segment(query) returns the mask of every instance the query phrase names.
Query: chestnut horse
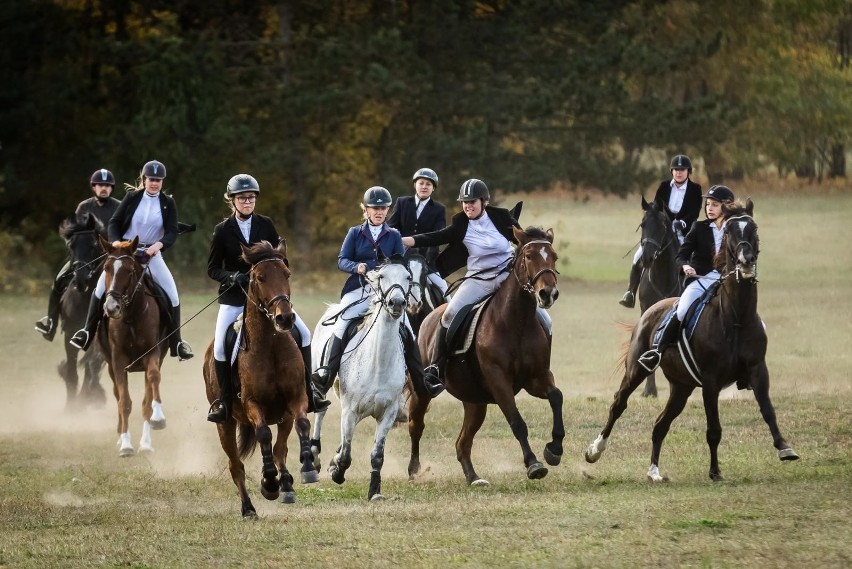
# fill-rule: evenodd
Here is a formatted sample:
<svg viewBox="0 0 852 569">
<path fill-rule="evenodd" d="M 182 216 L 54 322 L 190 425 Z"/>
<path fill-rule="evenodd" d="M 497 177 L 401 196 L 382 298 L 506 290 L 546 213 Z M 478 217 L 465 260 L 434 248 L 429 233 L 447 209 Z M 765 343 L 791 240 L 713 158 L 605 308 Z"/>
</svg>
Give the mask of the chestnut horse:
<svg viewBox="0 0 852 569">
<path fill-rule="evenodd" d="M 690 341 L 690 349 L 700 371 L 697 377 L 693 376 L 684 364 L 679 350 L 671 345 L 663 354 L 661 367 L 670 384 L 670 394 L 666 406 L 655 422 L 652 434 L 651 464 L 647 476 L 653 482 L 663 481 L 659 468 L 659 457 L 662 444 L 673 420 L 682 412 L 690 395 L 696 387 L 701 388 L 707 423 L 706 438 L 710 451 L 710 478 L 715 481 L 724 480 L 719 468 L 717 451 L 721 436 L 718 406 L 719 391 L 736 381 L 747 382 L 753 391 L 764 420 L 768 425 L 780 459 L 786 461 L 800 458 L 780 433 L 769 394 L 769 376 L 765 360 L 767 339 L 763 324 L 757 312 L 757 260 L 759 252 L 758 228 L 752 217 L 753 205 L 749 199 L 745 207 L 726 207 L 725 233 L 715 264 L 721 275 L 722 283 L 715 297 L 709 301 Z M 649 373 L 638 362 L 639 357 L 650 347 L 654 334 L 664 316 L 674 304 L 676 299 L 667 299 L 657 303 L 644 313 L 634 329 L 626 353 L 624 377 L 611 405 L 607 423 L 598 437 L 586 450 L 585 457 L 588 462 L 596 462 L 606 448 L 613 426 L 626 408 L 628 398 Z"/>
<path fill-rule="evenodd" d="M 64 335 L 65 359 L 58 365 L 58 371 L 66 386 L 66 410 L 79 410 L 88 404 L 102 407 L 106 401 L 105 391 L 100 383 L 100 374 L 105 362 L 100 347 L 96 344 L 82 354 L 78 361 L 80 350 L 69 343 L 74 333 L 84 325 L 90 298 L 101 273 L 104 254 L 98 240 L 98 235 L 103 232 L 103 226 L 98 218 L 85 212 L 79 220 L 75 217 L 63 221 L 59 228 L 59 234 L 63 239 L 70 254 L 71 270 L 70 281 L 60 300 L 60 318 Z M 79 380 L 78 365 L 83 368 L 83 381 L 78 393 Z"/>
<path fill-rule="evenodd" d="M 221 446 L 228 457 L 229 471 L 241 497 L 241 513 L 244 518 L 254 518 L 257 514 L 246 489 L 243 459 L 249 456 L 259 442 L 263 461 L 261 492 L 266 499 L 275 501 L 283 492 L 282 503 L 295 503 L 293 479 L 286 467 L 287 440 L 295 421 L 300 447 L 302 483 L 310 483 L 318 481 L 311 454 L 309 439 L 310 422 L 307 417 L 307 401 L 304 364 L 299 349 L 290 331 L 296 319 L 290 299 L 290 272 L 286 255 L 286 243 L 282 241 L 276 249 L 267 240 L 248 247 L 241 245 L 244 260 L 252 265 L 242 326 L 240 350 L 234 368 L 235 393 L 240 393 L 234 400 L 231 418 L 217 426 Z M 220 396 L 214 365 L 212 340 L 206 352 L 203 372 L 208 400 L 211 404 Z M 277 437 L 273 446 L 270 424 L 277 425 Z"/>
<path fill-rule="evenodd" d="M 556 264 L 557 256 L 552 244 L 554 237 L 552 230 L 528 228 L 524 231 L 514 228 L 514 235 L 518 244 L 515 257 L 511 262 L 511 275 L 502 283 L 485 310 L 470 350 L 462 355 L 449 354 L 443 375 L 447 391 L 464 404 L 464 421 L 456 443 L 457 457 L 469 485 L 488 485 L 487 481 L 477 475 L 471 461 L 471 450 L 474 437 L 484 421 L 489 403 L 496 403 L 503 413 L 521 447 L 528 478 L 537 479 L 545 476 L 549 470 L 537 459 L 529 444 L 527 426 L 516 407 L 515 396 L 522 388 L 535 397 L 548 400 L 553 414 L 552 440 L 545 445 L 544 456 L 548 465 L 559 465 L 563 451 L 564 427 L 562 415 L 563 393 L 556 387 L 550 367 L 551 346 L 548 335 L 536 316 L 536 307 L 550 308 L 558 297 Z M 409 432 L 411 439 L 411 453 L 408 472 L 413 479 L 420 470 L 419 445 L 424 429 L 424 419 L 429 402 L 412 391 L 409 407 Z M 418 340 L 422 355 L 433 354 L 432 345 L 446 305 L 441 305 L 423 321 Z"/>
<path fill-rule="evenodd" d="M 643 268 L 637 292 L 640 309 L 640 316 L 653 305 L 664 298 L 679 296 L 683 291 L 682 282 L 679 276 L 676 258 L 679 248 L 679 242 L 672 228 L 672 219 L 669 215 L 665 206 L 659 201 L 649 203 L 642 197 L 643 218 L 640 226 L 642 230 L 641 241 L 643 252 L 641 260 Z M 657 390 L 654 372 L 646 378 L 645 388 L 641 394 L 645 397 L 657 397 Z"/>
<path fill-rule="evenodd" d="M 145 268 L 136 256 L 138 237 L 129 242 L 125 240 L 116 247 L 99 236 L 102 247 L 107 254 L 104 267 L 106 296 L 104 310 L 108 318 L 102 321 L 98 334 L 98 340 L 108 365 L 118 407 L 119 456 L 126 457 L 135 454 L 129 431 L 129 418 L 132 408 L 128 382 L 128 372 L 145 372 L 145 389 L 142 403 L 143 429 L 139 447 L 140 452 L 152 452 L 151 430 L 165 429 L 166 423 L 160 394 L 161 366 L 168 350 L 168 343 L 160 340 L 167 334 L 166 316 L 162 315 L 149 278 L 143 278 Z"/>
</svg>

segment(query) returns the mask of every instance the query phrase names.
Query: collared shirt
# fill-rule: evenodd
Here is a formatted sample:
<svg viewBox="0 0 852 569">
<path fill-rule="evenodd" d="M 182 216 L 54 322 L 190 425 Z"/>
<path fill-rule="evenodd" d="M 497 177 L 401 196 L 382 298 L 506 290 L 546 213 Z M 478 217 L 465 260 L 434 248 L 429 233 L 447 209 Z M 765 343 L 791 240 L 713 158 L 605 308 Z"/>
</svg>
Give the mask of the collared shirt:
<svg viewBox="0 0 852 569">
<path fill-rule="evenodd" d="M 368 223 L 369 230 L 373 240 L 373 242 L 376 242 L 380 234 L 382 229 L 382 225 L 375 226 L 370 223 Z"/>
<path fill-rule="evenodd" d="M 683 201 L 685 196 L 688 183 L 688 178 L 681 186 L 677 186 L 673 178 L 670 183 L 671 189 L 668 204 L 668 209 L 675 214 L 679 213 L 683 205 Z"/>
<path fill-rule="evenodd" d="M 235 217 L 239 228 L 246 242 L 249 242 L 250 237 L 252 216 L 244 221 L 241 220 L 237 217 Z"/>
<path fill-rule="evenodd" d="M 161 240 L 165 232 L 162 214 L 160 206 L 159 194 L 151 195 L 143 191 L 143 195 L 138 207 L 134 213 L 130 225 L 122 238 L 126 240 L 130 240 L 137 236 L 139 237 L 139 242 L 149 245 Z"/>
<path fill-rule="evenodd" d="M 717 227 L 716 223 L 711 223 L 710 225 L 713 233 L 714 241 L 714 253 L 718 254 L 721 246 L 722 238 L 724 234 L 725 228 L 724 222 L 721 227 Z"/>
<path fill-rule="evenodd" d="M 471 271 L 491 271 L 495 273 L 503 268 L 513 253 L 511 243 L 499 232 L 487 213 L 483 211 L 482 215 L 477 219 L 469 220 L 468 226 L 463 242 L 469 253 L 467 268 Z"/>
<path fill-rule="evenodd" d="M 418 200 L 416 197 L 415 200 L 417 202 L 416 211 L 416 216 L 419 220 L 419 218 L 425 206 L 429 201 L 431 199 L 430 197 L 423 200 Z"/>
</svg>

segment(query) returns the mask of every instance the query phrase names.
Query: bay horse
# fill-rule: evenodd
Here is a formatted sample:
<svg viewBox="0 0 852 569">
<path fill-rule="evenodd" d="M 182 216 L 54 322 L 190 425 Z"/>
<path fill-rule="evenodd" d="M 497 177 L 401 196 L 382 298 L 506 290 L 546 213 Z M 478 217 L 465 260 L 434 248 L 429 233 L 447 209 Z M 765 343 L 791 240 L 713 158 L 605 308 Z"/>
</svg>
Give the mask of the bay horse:
<svg viewBox="0 0 852 569">
<path fill-rule="evenodd" d="M 489 483 L 477 475 L 471 461 L 472 443 L 485 418 L 488 404 L 497 403 L 521 448 L 528 479 L 543 478 L 549 471 L 538 459 L 530 447 L 527 426 L 516 407 L 515 396 L 522 388 L 535 397 L 548 400 L 553 415 L 552 440 L 544 447 L 544 458 L 551 467 L 559 464 L 563 453 L 564 425 L 562 415 L 563 396 L 555 384 L 550 365 L 551 347 L 548 335 L 536 316 L 536 307 L 550 308 L 558 297 L 556 264 L 557 255 L 553 247 L 554 231 L 535 228 L 513 229 L 518 246 L 511 264 L 511 275 L 502 283 L 486 308 L 470 350 L 462 355 L 448 354 L 443 377 L 447 391 L 462 402 L 464 407 L 463 425 L 456 441 L 456 452 L 468 485 L 483 486 Z M 411 440 L 411 452 L 408 470 L 410 478 L 414 479 L 420 470 L 419 445 L 425 426 L 424 419 L 430 402 L 412 392 L 409 404 L 409 432 Z M 446 305 L 442 305 L 428 315 L 422 326 L 418 341 L 422 354 L 431 356 L 438 326 Z"/>
<path fill-rule="evenodd" d="M 648 202 L 642 197 L 643 218 L 640 226 L 642 230 L 641 243 L 643 251 L 641 261 L 643 268 L 637 292 L 641 315 L 659 301 L 665 298 L 680 296 L 683 289 L 676 260 L 679 247 L 679 242 L 672 228 L 672 219 L 665 205 L 661 201 Z M 642 397 L 658 397 L 655 374 L 651 373 L 647 378 Z"/>
<path fill-rule="evenodd" d="M 244 459 L 251 455 L 259 443 L 263 462 L 260 492 L 268 500 L 274 500 L 281 496 L 282 503 L 294 503 L 296 499 L 292 477 L 286 467 L 288 449 L 287 440 L 294 424 L 299 439 L 302 483 L 312 483 L 319 480 L 313 465 L 309 439 L 310 423 L 307 417 L 307 401 L 304 364 L 298 347 L 290 332 L 296 320 L 291 301 L 290 272 L 286 244 L 283 240 L 276 248 L 265 240 L 250 246 L 241 245 L 243 259 L 251 265 L 246 305 L 242 322 L 240 348 L 233 370 L 234 392 L 240 395 L 234 399 L 231 416 L 226 422 L 216 425 L 220 443 L 228 459 L 229 470 L 240 495 L 242 518 L 255 518 L 257 514 L 246 489 Z M 214 364 L 212 340 L 206 351 L 203 370 L 207 399 L 212 404 L 220 395 Z M 273 446 L 271 425 L 277 425 L 277 435 Z"/>
<path fill-rule="evenodd" d="M 129 430 L 129 418 L 132 408 L 128 382 L 128 372 L 144 372 L 145 386 L 142 404 L 143 425 L 139 448 L 139 452 L 153 452 L 151 431 L 166 428 L 166 422 L 160 393 L 161 367 L 168 350 L 168 342 L 160 342 L 167 333 L 167 315 L 161 313 L 151 279 L 145 276 L 145 267 L 137 256 L 138 237 L 115 246 L 99 235 L 100 244 L 107 255 L 104 266 L 105 290 L 104 312 L 108 318 L 102 319 L 98 334 L 98 340 L 107 362 L 118 407 L 119 456 L 127 457 L 135 454 Z"/>
<path fill-rule="evenodd" d="M 402 258 L 397 257 L 386 261 L 365 275 L 372 289 L 371 306 L 358 332 L 345 343 L 339 374 L 339 396 L 341 403 L 341 443 L 329 466 L 329 472 L 333 481 L 340 485 L 344 482 L 346 470 L 351 466 L 351 449 L 355 428 L 364 418 L 373 417 L 376 421 L 374 444 L 370 457 L 372 471 L 367 498 L 372 501 L 384 499 L 381 493 L 381 470 L 383 466 L 386 438 L 396 420 L 406 382 L 406 366 L 400 332 L 413 283 L 412 274 Z M 324 322 L 339 312 L 342 307 L 336 304 L 329 307 L 318 324 L 314 337 L 314 346 L 324 346 L 331 331 L 331 326 L 322 326 Z M 315 460 L 319 461 L 319 429 L 314 428 Z"/>
<path fill-rule="evenodd" d="M 700 377 L 694 377 L 685 366 L 678 350 L 673 345 L 663 352 L 661 367 L 670 384 L 670 395 L 665 407 L 654 423 L 652 435 L 651 463 L 647 476 L 651 482 L 665 481 L 659 470 L 659 457 L 662 444 L 672 422 L 683 410 L 691 393 L 697 388 L 701 388 L 707 423 L 706 438 L 710 451 L 709 477 L 715 481 L 723 480 L 718 461 L 717 451 L 722 432 L 719 418 L 718 401 L 720 391 L 736 381 L 747 381 L 753 392 L 764 420 L 768 426 L 781 461 L 788 461 L 800 458 L 781 434 L 777 424 L 775 412 L 769 396 L 769 375 L 765 359 L 768 338 L 757 310 L 757 260 L 759 252 L 758 228 L 753 218 L 753 203 L 749 199 L 744 206 L 726 207 L 726 217 L 722 244 L 714 262 L 722 281 L 717 293 L 706 306 L 690 342 L 692 353 L 700 371 Z M 633 330 L 626 354 L 623 380 L 614 397 L 607 422 L 600 434 L 587 448 L 585 455 L 587 462 L 596 462 L 606 448 L 613 426 L 626 408 L 628 398 L 649 373 L 638 362 L 640 355 L 650 348 L 653 336 L 663 318 L 678 299 L 666 299 L 657 303 L 644 313 Z"/>
<path fill-rule="evenodd" d="M 100 375 L 105 362 L 100 347 L 95 344 L 78 359 L 80 350 L 69 343 L 74 333 L 84 326 L 89 300 L 102 271 L 104 254 L 97 237 L 105 230 L 97 217 L 85 212 L 79 220 L 75 217 L 64 220 L 59 227 L 59 232 L 69 252 L 72 273 L 70 282 L 61 297 L 59 307 L 60 320 L 64 336 L 65 359 L 58 365 L 58 372 L 66 385 L 66 410 L 76 410 L 88 405 L 102 407 L 106 401 L 105 391 L 100 383 Z M 83 381 L 78 393 L 79 380 L 78 365 L 83 368 Z"/>
</svg>

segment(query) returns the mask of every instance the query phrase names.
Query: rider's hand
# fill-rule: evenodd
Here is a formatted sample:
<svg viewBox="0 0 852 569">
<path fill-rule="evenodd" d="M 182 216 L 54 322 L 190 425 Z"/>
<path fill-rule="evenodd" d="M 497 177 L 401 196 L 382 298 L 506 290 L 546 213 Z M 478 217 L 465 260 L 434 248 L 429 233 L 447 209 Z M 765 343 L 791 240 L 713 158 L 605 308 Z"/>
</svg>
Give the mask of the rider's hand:
<svg viewBox="0 0 852 569">
<path fill-rule="evenodd" d="M 685 276 L 689 277 L 696 276 L 696 272 L 694 268 L 689 265 L 683 265 L 682 269 Z"/>
<path fill-rule="evenodd" d="M 248 286 L 249 281 L 249 277 L 247 273 L 241 272 L 234 272 L 229 276 L 228 283 L 229 286 L 232 286 L 236 285 L 244 289 Z"/>
<path fill-rule="evenodd" d="M 357 267 L 357 273 L 360 275 L 364 275 L 367 271 L 367 265 L 364 263 L 359 263 Z"/>
</svg>

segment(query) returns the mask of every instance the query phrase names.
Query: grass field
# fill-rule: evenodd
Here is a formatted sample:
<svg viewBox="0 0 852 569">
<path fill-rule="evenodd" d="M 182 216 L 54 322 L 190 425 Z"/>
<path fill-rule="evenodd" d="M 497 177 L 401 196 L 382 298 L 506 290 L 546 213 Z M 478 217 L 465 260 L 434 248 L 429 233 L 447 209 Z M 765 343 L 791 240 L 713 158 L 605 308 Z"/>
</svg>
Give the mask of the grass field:
<svg viewBox="0 0 852 569">
<path fill-rule="evenodd" d="M 710 483 L 703 409 L 698 395 L 675 423 L 662 450 L 661 470 L 672 479 L 665 485 L 646 482 L 651 426 L 669 390 L 661 382 L 661 401 L 635 397 L 614 432 L 611 446 L 596 465 L 585 464 L 582 452 L 600 430 L 620 378 L 615 365 L 627 336 L 617 322 L 635 323 L 639 313 L 618 306 L 630 260 L 622 257 L 637 239 L 638 200 L 527 196 L 522 222 L 555 228 L 560 256 L 560 299 L 551 312 L 555 323 L 553 369 L 565 397 L 566 445 L 563 462 L 540 481 L 526 481 L 519 448 L 499 411 L 493 407 L 473 447 L 477 472 L 492 483 L 488 488 L 467 488 L 453 448 L 462 415 L 460 404 L 446 394 L 433 402 L 420 455 L 427 472 L 414 483 L 407 481 L 408 437 L 405 429 L 394 430 L 387 444 L 383 492 L 390 499 L 376 504 L 366 502 L 373 425 L 362 423 L 356 436 L 353 466 L 339 487 L 322 471 L 319 485 L 297 485 L 297 505 L 265 501 L 259 493 L 260 454 L 246 461 L 250 492 L 261 519 L 250 524 L 239 519 L 239 502 L 213 427 L 207 421 L 200 360 L 165 362 L 162 392 L 169 428 L 154 433 L 155 454 L 119 460 L 115 445 L 115 403 L 80 414 L 64 413 L 64 388 L 55 370 L 64 353 L 58 341 L 49 344 L 38 338 L 31 325 L 44 311 L 44 298 L 0 297 L 0 343 L 3 355 L 0 400 L 0 567 L 261 567 L 332 566 L 353 567 L 849 567 L 852 563 L 852 383 L 852 299 L 852 193 L 787 192 L 775 197 L 756 190 L 756 218 L 761 230 L 760 311 L 769 331 L 768 362 L 779 426 L 803 460 L 782 464 L 750 393 L 726 389 L 720 407 L 723 430 L 719 461 L 727 482 Z M 342 275 L 300 275 L 296 266 L 294 297 L 299 314 L 312 326 L 343 280 Z M 523 394 L 517 398 L 538 456 L 551 431 L 548 404 Z M 209 308 L 186 326 L 185 335 L 199 355 L 211 337 L 216 312 Z M 133 444 L 141 435 L 141 377 L 131 377 Z M 336 401 L 325 422 L 325 465 L 339 438 Z M 208 290 L 183 293 L 185 319 L 214 297 L 212 282 Z"/>
</svg>

